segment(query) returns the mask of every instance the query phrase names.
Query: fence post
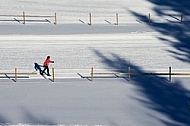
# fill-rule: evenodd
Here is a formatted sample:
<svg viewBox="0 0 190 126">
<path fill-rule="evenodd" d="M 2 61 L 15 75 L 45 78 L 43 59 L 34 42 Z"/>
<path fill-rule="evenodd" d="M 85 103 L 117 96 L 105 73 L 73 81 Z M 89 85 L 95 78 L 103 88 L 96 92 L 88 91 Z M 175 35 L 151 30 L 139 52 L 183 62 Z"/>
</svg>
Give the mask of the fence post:
<svg viewBox="0 0 190 126">
<path fill-rule="evenodd" d="M 52 69 L 52 74 L 53 74 L 52 78 L 52 82 L 55 82 L 55 72 L 53 67 Z"/>
<path fill-rule="evenodd" d="M 131 70 L 129 66 L 128 68 L 128 78 L 130 82 L 131 80 Z"/>
<path fill-rule="evenodd" d="M 171 65 L 169 68 L 169 82 L 171 82 Z"/>
<path fill-rule="evenodd" d="M 150 18 L 150 14 L 149 12 L 148 18 L 149 22 L 148 23 L 150 26 L 150 21 L 151 23 Z"/>
<path fill-rule="evenodd" d="M 57 25 L 57 14 L 55 12 L 55 20 L 54 24 Z"/>
<path fill-rule="evenodd" d="M 120 24 L 119 23 L 119 20 L 118 13 L 116 13 L 116 25 Z"/>
<path fill-rule="evenodd" d="M 90 19 L 89 25 L 92 25 L 92 15 L 93 14 L 89 13 L 89 21 Z"/>
<path fill-rule="evenodd" d="M 181 25 L 183 22 L 183 14 L 181 12 Z"/>
<path fill-rule="evenodd" d="M 93 71 L 94 71 L 92 66 L 91 71 L 91 82 L 93 82 Z"/>
<path fill-rule="evenodd" d="M 15 82 L 17 82 L 17 68 L 15 68 Z"/>
<path fill-rule="evenodd" d="M 25 16 L 25 12 L 23 12 L 23 23 L 24 25 L 26 21 Z"/>
</svg>

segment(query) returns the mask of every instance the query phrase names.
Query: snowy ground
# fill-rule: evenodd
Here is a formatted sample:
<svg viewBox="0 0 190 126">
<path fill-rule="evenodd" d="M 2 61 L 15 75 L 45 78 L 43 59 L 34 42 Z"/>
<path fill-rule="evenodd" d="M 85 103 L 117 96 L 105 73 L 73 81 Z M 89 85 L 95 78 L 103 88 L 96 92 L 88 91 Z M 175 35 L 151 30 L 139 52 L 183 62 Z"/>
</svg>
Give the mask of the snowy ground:
<svg viewBox="0 0 190 126">
<path fill-rule="evenodd" d="M 54 19 L 48 17 L 49 23 L 43 18 L 27 18 L 28 21 L 23 26 L 21 17 L 6 17 L 0 16 L 0 53 L 1 57 L 0 68 L 0 72 L 14 72 L 14 68 L 18 68 L 19 72 L 34 72 L 34 62 L 42 64 L 48 54 L 55 63 L 49 66 L 55 68 L 55 82 L 53 83 L 39 75 L 27 75 L 27 79 L 20 79 L 15 83 L 11 76 L 0 75 L 0 125 L 86 125 L 127 126 L 186 126 L 190 125 L 189 116 L 190 108 L 188 104 L 190 97 L 189 76 L 173 77 L 171 83 L 167 82 L 168 76 L 132 76 L 132 81 L 128 81 L 128 76 L 114 76 L 116 75 L 102 76 L 96 75 L 93 83 L 89 81 L 91 67 L 94 67 L 94 72 L 127 72 L 129 66 L 133 72 L 168 72 L 168 67 L 172 66 L 172 71 L 177 72 L 190 72 L 189 15 L 189 2 L 180 3 L 182 1 L 168 2 L 153 0 L 136 0 L 132 1 L 120 0 L 119 2 L 115 0 L 101 0 L 91 1 L 83 0 L 79 1 L 75 0 L 35 0 L 31 1 L 27 0 L 1 0 L 0 5 L 1 10 L 0 15 L 10 14 L 20 15 L 24 10 L 26 14 L 37 15 L 53 15 L 56 11 L 58 20 L 58 25 L 53 25 Z M 183 25 L 180 24 L 180 10 L 184 14 Z M 115 16 L 117 12 L 119 15 L 119 26 L 115 25 L 116 21 Z M 89 20 L 89 13 L 92 13 L 92 25 L 88 26 Z M 148 25 L 148 17 L 149 12 L 151 15 L 151 25 Z"/>
<path fill-rule="evenodd" d="M 173 125 L 185 125 L 190 123 L 188 122 L 189 116 L 189 111 L 187 89 L 184 88 L 189 80 L 189 78 L 178 79 L 174 78 L 172 83 L 168 83 L 166 79 L 155 77 L 146 78 L 146 77 L 140 78 L 142 77 L 136 78 L 131 82 L 130 82 L 123 78 L 96 79 L 93 83 L 85 79 L 64 79 L 58 80 L 54 83 L 46 80 L 21 80 L 16 83 L 4 81 L 1 80 L 0 97 L 1 103 L 0 111 L 1 113 L 0 118 L 2 125 L 13 125 L 17 124 L 28 125 L 91 125 L 107 125 L 111 126 L 126 125 L 145 125 L 143 126 L 152 125 L 156 126 L 172 124 Z M 144 82 L 137 81 L 138 79 Z"/>
</svg>

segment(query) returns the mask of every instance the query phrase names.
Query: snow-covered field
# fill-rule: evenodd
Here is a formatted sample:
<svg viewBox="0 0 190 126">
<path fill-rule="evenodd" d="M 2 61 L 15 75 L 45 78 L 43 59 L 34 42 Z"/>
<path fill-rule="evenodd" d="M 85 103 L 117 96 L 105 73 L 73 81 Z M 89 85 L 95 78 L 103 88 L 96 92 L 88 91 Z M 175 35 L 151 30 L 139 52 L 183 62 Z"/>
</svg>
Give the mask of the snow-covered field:
<svg viewBox="0 0 190 126">
<path fill-rule="evenodd" d="M 1 57 L 0 68 L 0 72 L 14 72 L 15 67 L 21 72 L 35 72 L 34 67 L 35 62 L 42 64 L 48 54 L 55 63 L 50 65 L 50 68 L 55 67 L 55 82 L 53 83 L 39 75 L 31 75 L 26 79 L 19 79 L 16 83 L 3 74 L 0 75 L 0 125 L 72 125 L 89 125 L 124 126 L 128 125 L 133 126 L 186 126 L 190 125 L 190 108 L 188 104 L 190 97 L 189 77 L 173 77 L 171 84 L 167 80 L 167 76 L 132 76 L 132 81 L 128 81 L 128 76 L 122 76 L 119 77 L 112 75 L 95 76 L 94 82 L 88 81 L 92 66 L 95 72 L 127 72 L 129 66 L 132 71 L 145 72 L 168 72 L 168 67 L 172 66 L 172 71 L 177 72 L 190 72 L 190 47 L 189 40 L 190 36 L 189 27 L 189 9 L 190 4 L 188 1 L 182 2 L 180 0 L 172 1 L 146 0 L 135 0 L 131 1 L 121 0 L 96 0 L 92 1 L 84 0 L 79 1 L 75 0 L 13 0 L 1 0 L 0 5 L 0 53 Z M 27 14 L 32 15 L 52 15 L 57 14 L 57 25 L 53 24 L 55 18 L 41 17 L 26 17 L 26 24 L 24 25 L 21 17 L 7 17 L 1 15 L 22 15 L 23 11 Z M 116 21 L 115 13 L 119 13 L 119 26 L 115 25 Z M 92 25 L 88 26 L 89 20 L 89 13 L 92 13 Z M 148 25 L 148 16 L 149 12 L 151 16 L 151 25 Z M 183 15 L 183 24 L 180 24 L 181 16 L 181 12 Z"/>
</svg>

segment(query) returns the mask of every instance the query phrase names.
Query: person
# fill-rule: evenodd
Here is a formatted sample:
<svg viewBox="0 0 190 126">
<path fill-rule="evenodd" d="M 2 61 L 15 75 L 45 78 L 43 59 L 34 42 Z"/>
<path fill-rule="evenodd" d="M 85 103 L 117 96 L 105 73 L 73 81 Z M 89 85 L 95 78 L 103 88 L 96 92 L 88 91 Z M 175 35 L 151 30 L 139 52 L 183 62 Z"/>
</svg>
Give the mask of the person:
<svg viewBox="0 0 190 126">
<path fill-rule="evenodd" d="M 41 71 L 42 76 L 47 69 L 47 76 L 51 76 L 49 72 L 49 63 L 53 63 L 55 62 L 50 60 L 50 56 L 47 56 L 47 57 L 43 64 L 44 69 L 43 69 L 42 73 Z"/>
</svg>

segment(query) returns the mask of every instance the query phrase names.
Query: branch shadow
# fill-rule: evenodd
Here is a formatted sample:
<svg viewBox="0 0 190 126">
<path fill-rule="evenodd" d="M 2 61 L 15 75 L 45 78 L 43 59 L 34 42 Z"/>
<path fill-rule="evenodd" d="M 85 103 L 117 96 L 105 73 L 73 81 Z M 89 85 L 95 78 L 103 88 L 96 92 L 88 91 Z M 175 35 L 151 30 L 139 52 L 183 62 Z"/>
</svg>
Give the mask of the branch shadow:
<svg viewBox="0 0 190 126">
<path fill-rule="evenodd" d="M 185 14 L 190 14 L 189 5 L 190 7 L 190 1 L 186 0 L 183 1 L 183 2 L 180 0 L 171 1 L 161 0 L 146 0 L 154 4 L 155 5 L 157 6 L 154 7 L 154 11 L 158 13 L 158 12 L 160 13 L 164 11 L 167 11 L 165 10 L 160 10 L 161 6 L 162 7 L 168 8 L 167 7 L 174 11 L 179 12 L 183 12 Z"/>
<path fill-rule="evenodd" d="M 9 119 L 6 118 L 1 115 L 0 116 L 0 125 L 6 126 L 7 125 L 19 125 L 15 123 L 19 122 L 19 124 L 20 124 L 24 123 L 22 124 L 33 125 L 56 125 L 58 124 L 53 121 L 52 120 L 52 119 L 47 117 L 47 115 L 39 115 L 41 114 L 36 115 L 31 112 L 30 111 L 25 108 L 27 107 L 22 107 L 21 111 L 22 113 L 22 117 L 24 117 L 20 120 L 15 121 L 17 122 L 11 121 L 11 118 Z"/>
<path fill-rule="evenodd" d="M 184 17 L 189 17 L 190 15 L 190 11 L 189 9 L 190 5 L 190 1 L 185 0 L 183 2 L 179 0 L 172 1 L 158 0 L 147 0 L 151 3 L 155 5 L 154 6 L 153 10 L 156 14 L 157 15 L 161 17 L 159 18 L 164 18 L 160 16 L 163 16 L 175 19 L 175 21 L 170 20 L 166 18 L 166 22 L 159 22 L 161 23 L 155 22 L 151 22 L 150 28 L 151 27 L 163 35 L 163 36 L 159 37 L 157 38 L 162 41 L 163 41 L 163 39 L 170 45 L 176 49 L 175 51 L 167 50 L 170 54 L 178 60 L 182 61 L 183 62 L 190 63 L 190 35 L 188 34 L 190 27 L 190 25 L 188 19 Z M 148 20 L 147 16 L 133 11 L 127 10 L 128 11 L 143 22 L 147 24 Z M 177 16 L 173 16 L 172 14 L 168 14 L 167 10 L 170 10 L 174 12 L 180 14 Z M 184 14 L 183 15 L 183 20 L 181 25 L 180 13 Z M 164 38 L 164 35 L 174 38 L 174 40 L 169 39 L 165 37 Z M 179 55 L 182 54 L 184 55 Z"/>
<path fill-rule="evenodd" d="M 167 82 L 165 78 L 157 76 L 149 77 L 151 76 L 132 76 L 132 83 L 136 86 L 138 87 L 138 91 L 146 98 L 144 99 L 135 99 L 137 100 L 143 105 L 148 108 L 161 114 L 170 119 L 168 120 L 162 119 L 158 117 L 154 117 L 157 119 L 162 123 L 168 126 L 182 126 L 182 125 L 186 126 L 190 125 L 190 119 L 189 121 L 190 113 L 190 108 L 187 102 L 190 98 L 190 91 L 185 88 L 180 81 L 176 81 L 171 83 Z M 97 57 L 100 57 L 102 63 L 111 68 L 117 69 L 116 72 L 122 72 L 126 71 L 127 67 L 131 67 L 132 71 L 141 72 L 146 72 L 139 66 L 134 65 L 136 64 L 130 64 L 130 61 L 126 60 L 122 58 L 118 55 L 111 53 L 112 57 L 106 57 L 104 54 L 97 50 L 93 50 Z"/>
<path fill-rule="evenodd" d="M 8 121 L 9 120 L 5 118 L 0 115 L 0 125 L 5 125 Z"/>
<path fill-rule="evenodd" d="M 28 123 L 34 125 L 38 124 L 39 125 L 56 125 L 56 123 L 50 119 L 50 118 L 39 115 L 35 115 L 33 114 L 28 110 L 24 107 L 22 107 L 23 114 L 24 116 L 23 115 L 24 119 L 23 117 L 24 122 L 22 123 Z"/>
</svg>

